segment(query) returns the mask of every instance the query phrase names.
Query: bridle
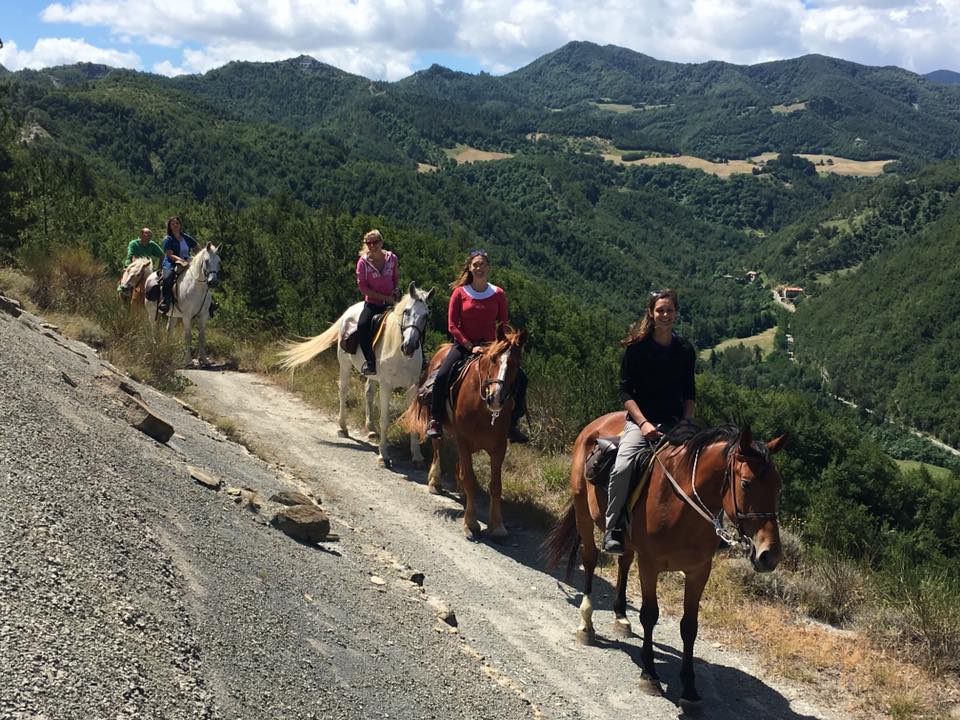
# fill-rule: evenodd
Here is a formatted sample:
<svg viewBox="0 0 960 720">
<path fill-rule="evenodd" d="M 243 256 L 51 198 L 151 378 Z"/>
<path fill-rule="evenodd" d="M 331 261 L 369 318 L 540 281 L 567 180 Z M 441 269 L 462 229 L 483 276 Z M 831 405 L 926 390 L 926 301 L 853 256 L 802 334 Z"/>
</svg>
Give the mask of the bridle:
<svg viewBox="0 0 960 720">
<path fill-rule="evenodd" d="M 503 408 L 513 395 L 506 381 L 506 372 L 502 373 L 505 377 L 483 378 L 482 369 L 478 362 L 478 373 L 481 379 L 480 396 L 491 415 L 491 427 L 495 424 Z M 506 359 L 501 361 L 501 365 L 509 361 L 509 354 L 515 349 L 512 343 L 498 356 L 506 354 Z M 494 410 L 491 406 L 498 396 L 500 396 L 500 408 Z M 496 385 L 496 390 L 489 389 Z"/>
<path fill-rule="evenodd" d="M 776 520 L 778 515 L 774 512 L 764 513 L 744 513 L 739 511 L 735 476 L 743 477 L 735 474 L 735 465 L 747 463 L 746 459 L 740 452 L 731 452 L 726 463 L 721 491 L 721 498 L 725 497 L 728 487 L 731 493 L 734 515 L 731 519 L 734 524 L 734 532 L 725 528 L 723 522 L 724 512 L 723 507 L 715 515 L 700 497 L 696 485 L 696 472 L 700 453 L 699 449 L 694 457 L 691 475 L 692 495 L 687 495 L 660 458 L 659 453 L 655 455 L 664 473 L 680 497 L 708 522 L 713 526 L 717 536 L 729 545 L 738 547 L 748 552 L 753 542 L 743 531 L 742 522 L 749 519 Z"/>
<path fill-rule="evenodd" d="M 422 299 L 418 298 L 411 305 L 405 308 L 401 316 L 400 328 L 401 338 L 409 328 L 417 331 L 417 347 L 422 347 L 424 332 L 430 313 L 430 309 Z M 418 301 L 424 304 L 426 310 L 422 317 L 422 325 L 415 322 L 406 322 L 407 314 L 413 310 L 414 306 Z"/>
</svg>

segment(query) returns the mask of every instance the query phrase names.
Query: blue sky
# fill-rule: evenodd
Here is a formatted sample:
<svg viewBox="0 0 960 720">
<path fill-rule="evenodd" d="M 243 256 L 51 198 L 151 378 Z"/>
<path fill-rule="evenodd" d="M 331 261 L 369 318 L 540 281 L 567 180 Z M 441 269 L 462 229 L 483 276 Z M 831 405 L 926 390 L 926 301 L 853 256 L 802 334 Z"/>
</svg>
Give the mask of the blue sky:
<svg viewBox="0 0 960 720">
<path fill-rule="evenodd" d="M 396 80 L 435 62 L 458 70 L 499 74 L 518 68 L 573 39 L 627 47 L 663 60 L 694 62 L 716 59 L 739 63 L 754 63 L 815 52 L 873 65 L 896 65 L 921 73 L 941 68 L 960 69 L 960 5 L 956 0 L 657 0 L 481 0 L 60 0 L 0 0 L 0 63 L 12 70 L 88 61 L 170 75 L 203 72 L 233 60 L 277 60 L 304 54 L 366 77 Z"/>
</svg>

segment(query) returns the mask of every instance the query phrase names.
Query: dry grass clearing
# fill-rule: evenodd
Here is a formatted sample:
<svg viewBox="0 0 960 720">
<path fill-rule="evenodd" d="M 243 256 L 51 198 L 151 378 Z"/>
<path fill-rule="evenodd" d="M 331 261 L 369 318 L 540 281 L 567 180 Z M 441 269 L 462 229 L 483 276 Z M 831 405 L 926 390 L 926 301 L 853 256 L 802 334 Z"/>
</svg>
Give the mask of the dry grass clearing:
<svg viewBox="0 0 960 720">
<path fill-rule="evenodd" d="M 417 173 L 423 173 L 434 172 L 438 170 L 437 166 L 430 164 L 417 162 Z"/>
<path fill-rule="evenodd" d="M 651 157 L 625 163 L 620 157 L 604 155 L 605 158 L 627 165 L 641 164 L 646 165 L 679 165 L 686 168 L 699 169 L 725 179 L 736 173 L 752 173 L 755 165 L 747 160 L 731 160 L 725 163 L 716 163 L 703 159 L 685 155 L 670 157 Z"/>
<path fill-rule="evenodd" d="M 594 102 L 589 103 L 599 109 L 620 113 L 626 113 L 637 112 L 639 109 L 629 104 L 607 103 L 601 103 Z"/>
<path fill-rule="evenodd" d="M 806 110 L 809 104 L 805 102 L 798 102 L 790 104 L 780 104 L 771 107 L 771 111 L 778 114 L 786 114 Z"/>
<path fill-rule="evenodd" d="M 830 173 L 847 176 L 880 176 L 883 172 L 883 168 L 893 160 L 884 160 L 862 161 L 849 159 L 836 156 L 819 154 L 805 154 L 801 153 L 797 155 L 814 163 L 817 167 L 818 172 L 825 173 Z M 820 165 L 821 161 L 825 164 Z"/>
<path fill-rule="evenodd" d="M 513 156 L 509 153 L 493 152 L 480 150 L 463 144 L 459 144 L 452 148 L 444 149 L 445 154 L 449 157 L 453 159 L 459 164 L 507 159 Z"/>
<path fill-rule="evenodd" d="M 711 351 L 720 352 L 741 345 L 748 348 L 760 347 L 763 357 L 767 356 L 774 350 L 774 340 L 777 328 L 773 327 L 766 330 L 756 335 L 744 338 L 735 338 L 723 341 L 714 347 L 705 349 L 700 352 L 700 359 L 708 359 Z"/>
</svg>

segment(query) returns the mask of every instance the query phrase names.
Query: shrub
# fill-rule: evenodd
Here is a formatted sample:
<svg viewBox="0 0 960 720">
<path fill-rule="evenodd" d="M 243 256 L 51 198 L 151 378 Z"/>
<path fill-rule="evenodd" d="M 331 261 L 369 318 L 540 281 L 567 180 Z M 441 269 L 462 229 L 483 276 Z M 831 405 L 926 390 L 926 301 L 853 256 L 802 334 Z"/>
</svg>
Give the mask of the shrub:
<svg viewBox="0 0 960 720">
<path fill-rule="evenodd" d="M 69 312 L 81 312 L 88 309 L 91 300 L 99 295 L 100 286 L 105 282 L 105 266 L 94 259 L 89 250 L 79 246 L 61 246 L 49 253 L 36 249 L 23 252 L 24 267 L 31 276 L 33 281 L 30 287 L 32 298 L 41 309 Z"/>
</svg>

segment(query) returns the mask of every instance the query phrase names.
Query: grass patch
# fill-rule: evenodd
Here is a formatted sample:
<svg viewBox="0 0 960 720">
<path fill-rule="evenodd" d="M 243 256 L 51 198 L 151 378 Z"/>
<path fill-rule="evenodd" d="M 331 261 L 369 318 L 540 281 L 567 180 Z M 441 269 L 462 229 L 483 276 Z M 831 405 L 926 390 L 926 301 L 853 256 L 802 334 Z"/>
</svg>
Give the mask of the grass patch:
<svg viewBox="0 0 960 720">
<path fill-rule="evenodd" d="M 950 469 L 918 461 L 894 459 L 894 461 L 904 473 L 911 472 L 918 472 L 924 468 L 933 480 L 937 481 L 947 481 L 954 475 Z"/>
<path fill-rule="evenodd" d="M 734 338 L 723 341 L 714 347 L 700 351 L 700 358 L 703 360 L 708 360 L 711 352 L 720 353 L 734 347 L 743 346 L 747 348 L 759 347 L 764 358 L 774 351 L 774 343 L 777 327 L 772 327 L 756 335 L 745 338 Z"/>
</svg>

